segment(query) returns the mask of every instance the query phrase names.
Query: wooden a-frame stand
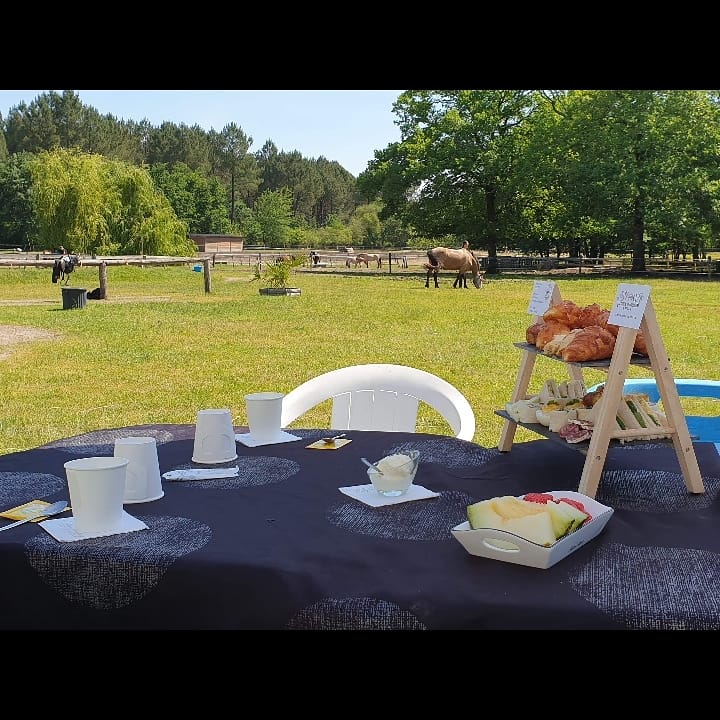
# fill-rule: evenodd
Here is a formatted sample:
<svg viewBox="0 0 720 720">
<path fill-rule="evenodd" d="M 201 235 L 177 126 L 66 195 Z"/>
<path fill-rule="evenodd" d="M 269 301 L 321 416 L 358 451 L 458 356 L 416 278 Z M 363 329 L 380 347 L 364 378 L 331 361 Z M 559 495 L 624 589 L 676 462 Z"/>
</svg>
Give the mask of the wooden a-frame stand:
<svg viewBox="0 0 720 720">
<path fill-rule="evenodd" d="M 650 296 L 648 297 L 640 327 L 646 344 L 651 367 L 654 373 L 667 422 L 666 426 L 645 429 L 629 430 L 618 430 L 615 419 L 623 393 L 623 386 L 638 330 L 620 326 L 613 354 L 607 369 L 608 376 L 603 393 L 603 399 L 588 448 L 578 492 L 595 498 L 611 439 L 624 440 L 663 435 L 671 438 L 688 491 L 694 493 L 704 493 L 705 489 L 672 372 Z M 525 399 L 538 352 L 524 350 L 511 402 Z M 515 421 L 506 418 L 498 447 L 503 453 L 511 450 L 517 425 Z M 566 363 L 571 379 L 582 381 L 582 363 Z M 559 303 L 559 291 L 553 291 L 553 305 Z"/>
</svg>

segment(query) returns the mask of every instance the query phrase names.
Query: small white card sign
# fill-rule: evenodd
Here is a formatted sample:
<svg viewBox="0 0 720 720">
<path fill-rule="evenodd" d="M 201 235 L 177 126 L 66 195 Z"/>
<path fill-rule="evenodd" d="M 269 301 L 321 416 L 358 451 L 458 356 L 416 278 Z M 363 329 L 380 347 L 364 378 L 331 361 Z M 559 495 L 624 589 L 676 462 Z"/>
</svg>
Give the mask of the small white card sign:
<svg viewBox="0 0 720 720">
<path fill-rule="evenodd" d="M 617 293 L 607 321 L 608 323 L 628 328 L 639 329 L 650 293 L 650 286 L 646 285 L 627 284 L 621 283 L 618 287 Z"/>
<path fill-rule="evenodd" d="M 534 285 L 528 309 L 528 313 L 533 315 L 542 316 L 549 308 L 557 285 L 552 281 L 534 281 Z"/>
</svg>

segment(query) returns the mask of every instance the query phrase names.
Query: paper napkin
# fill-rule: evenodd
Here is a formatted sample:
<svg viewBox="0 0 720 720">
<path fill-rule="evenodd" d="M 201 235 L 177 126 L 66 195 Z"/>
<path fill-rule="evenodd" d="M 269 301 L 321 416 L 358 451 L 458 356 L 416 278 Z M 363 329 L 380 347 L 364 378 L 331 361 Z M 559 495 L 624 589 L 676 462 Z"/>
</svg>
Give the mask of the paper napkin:
<svg viewBox="0 0 720 720">
<path fill-rule="evenodd" d="M 222 478 L 235 477 L 239 475 L 239 468 L 237 466 L 222 468 L 192 468 L 176 470 L 166 472 L 162 474 L 163 479 L 171 481 L 194 480 L 217 479 Z"/>
<path fill-rule="evenodd" d="M 253 447 L 291 442 L 304 439 L 305 438 L 281 431 L 276 437 L 268 441 L 260 441 L 252 437 L 250 433 L 235 435 L 235 440 L 249 447 Z"/>
<path fill-rule="evenodd" d="M 412 484 L 406 493 L 402 495 L 393 497 L 388 497 L 380 495 L 372 484 L 338 488 L 341 492 L 368 505 L 375 507 L 398 504 L 418 500 L 439 497 L 440 494 L 429 490 L 420 485 Z"/>
<path fill-rule="evenodd" d="M 142 521 L 123 511 L 122 523 L 120 529 L 109 532 L 99 533 L 80 533 L 75 529 L 73 517 L 56 519 L 48 519 L 38 524 L 56 539 L 61 542 L 70 542 L 98 537 L 102 537 L 148 529 L 148 526 Z"/>
</svg>

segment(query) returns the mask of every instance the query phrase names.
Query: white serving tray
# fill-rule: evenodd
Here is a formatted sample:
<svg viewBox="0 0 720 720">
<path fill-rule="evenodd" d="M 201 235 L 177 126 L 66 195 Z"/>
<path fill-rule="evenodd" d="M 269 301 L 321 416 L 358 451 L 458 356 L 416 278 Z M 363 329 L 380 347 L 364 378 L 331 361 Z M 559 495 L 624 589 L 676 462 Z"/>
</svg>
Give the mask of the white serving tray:
<svg viewBox="0 0 720 720">
<path fill-rule="evenodd" d="M 544 491 L 555 499 L 566 498 L 581 501 L 592 519 L 575 532 L 560 540 L 550 547 L 544 547 L 513 534 L 505 531 L 486 528 L 471 529 L 468 520 L 452 528 L 452 534 L 470 554 L 487 558 L 544 569 L 549 568 L 595 537 L 603 530 L 613 513 L 613 509 L 598 502 L 593 498 L 574 491 Z"/>
</svg>

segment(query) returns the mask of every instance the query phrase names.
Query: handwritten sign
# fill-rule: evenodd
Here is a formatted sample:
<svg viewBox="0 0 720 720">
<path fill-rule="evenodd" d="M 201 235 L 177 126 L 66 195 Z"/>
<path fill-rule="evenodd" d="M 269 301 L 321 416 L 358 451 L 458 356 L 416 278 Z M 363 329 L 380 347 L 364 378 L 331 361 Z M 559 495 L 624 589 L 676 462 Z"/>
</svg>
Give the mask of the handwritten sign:
<svg viewBox="0 0 720 720">
<path fill-rule="evenodd" d="M 620 283 L 607 323 L 634 329 L 639 329 L 650 293 L 650 286 Z"/>
<path fill-rule="evenodd" d="M 528 309 L 528 313 L 533 315 L 542 316 L 550 307 L 556 288 L 556 284 L 551 281 L 534 281 L 534 286 Z"/>
</svg>

